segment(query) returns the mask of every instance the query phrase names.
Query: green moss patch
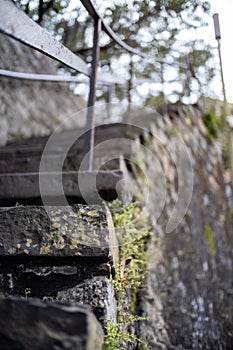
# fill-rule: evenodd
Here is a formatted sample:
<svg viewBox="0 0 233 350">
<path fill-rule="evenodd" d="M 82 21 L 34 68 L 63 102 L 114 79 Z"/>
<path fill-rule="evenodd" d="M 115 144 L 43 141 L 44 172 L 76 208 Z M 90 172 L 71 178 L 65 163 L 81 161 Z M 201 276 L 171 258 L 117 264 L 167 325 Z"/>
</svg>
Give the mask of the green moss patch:
<svg viewBox="0 0 233 350">
<path fill-rule="evenodd" d="M 215 242 L 213 235 L 212 230 L 209 224 L 206 224 L 204 228 L 204 233 L 209 249 L 213 255 L 216 251 Z"/>
</svg>

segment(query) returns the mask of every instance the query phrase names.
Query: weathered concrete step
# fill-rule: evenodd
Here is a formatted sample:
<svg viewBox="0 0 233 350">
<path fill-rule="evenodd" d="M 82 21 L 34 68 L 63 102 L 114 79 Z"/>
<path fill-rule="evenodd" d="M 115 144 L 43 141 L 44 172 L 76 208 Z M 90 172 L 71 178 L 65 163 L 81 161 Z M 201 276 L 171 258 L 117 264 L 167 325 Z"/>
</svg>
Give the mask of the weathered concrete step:
<svg viewBox="0 0 233 350">
<path fill-rule="evenodd" d="M 56 296 L 57 292 L 72 288 L 86 279 L 96 276 L 105 276 L 109 277 L 118 261 L 118 246 L 110 213 L 107 208 L 99 206 L 90 206 L 77 205 L 70 207 L 48 207 L 46 212 L 45 207 L 17 207 L 0 210 L 0 292 L 9 295 L 24 296 L 26 289 L 30 288 L 30 295 L 35 297 Z"/>
<path fill-rule="evenodd" d="M 49 148 L 46 144 L 49 138 L 37 138 L 19 141 L 15 143 L 6 145 L 5 147 L 0 148 L 0 173 L 13 173 L 38 172 L 39 170 L 41 159 L 45 146 L 46 146 L 46 158 L 44 161 L 46 172 L 57 171 L 57 166 L 60 162 L 61 157 L 64 159 L 63 170 L 68 171 L 79 170 L 81 162 L 84 156 L 84 139 L 81 130 L 76 130 L 63 132 L 58 135 L 56 139 L 51 142 Z M 134 152 L 134 144 L 131 140 L 142 131 L 136 128 L 128 130 L 125 124 L 114 124 L 110 125 L 104 125 L 100 128 L 96 127 L 95 144 L 93 155 L 94 160 L 93 169 L 111 170 L 115 169 L 119 169 L 119 161 L 114 160 L 123 155 L 125 159 L 129 159 Z M 77 140 L 71 145 L 70 145 L 72 139 Z"/>
<path fill-rule="evenodd" d="M 119 169 L 119 158 L 122 154 L 126 159 L 130 159 L 134 151 L 132 141 L 128 139 L 123 139 L 113 139 L 105 141 L 96 145 L 93 152 L 93 169 L 103 169 L 108 170 Z M 42 149 L 37 152 L 33 152 L 33 147 L 29 146 L 24 149 L 12 149 L 4 148 L 0 149 L 0 173 L 33 172 L 39 172 L 42 155 Z M 61 168 L 66 171 L 79 170 L 82 161 L 84 156 L 83 150 L 84 148 L 83 143 L 74 144 L 69 150 L 61 145 L 54 150 L 50 148 L 43 157 L 43 165 L 47 172 L 56 171 Z M 61 163 L 61 159 L 65 159 L 62 165 Z"/>
<path fill-rule="evenodd" d="M 41 207 L 18 207 L 6 209 L 0 211 L 0 256 L 16 257 L 22 254 L 29 256 L 42 257 L 86 257 L 98 259 L 106 262 L 112 260 L 116 263 L 118 259 L 118 248 L 110 212 L 106 207 L 97 206 L 93 206 L 73 205 L 75 206 L 59 207 Z"/>
<path fill-rule="evenodd" d="M 41 156 L 30 156 L 26 157 L 21 157 L 5 159 L 0 159 L 0 174 L 7 173 L 24 173 L 39 172 L 41 159 Z M 106 156 L 106 150 L 98 149 L 98 151 L 94 152 L 93 158 L 93 169 L 109 170 L 113 170 L 120 169 L 120 162 L 119 158 L 121 154 L 119 152 L 112 155 L 109 151 Z M 83 154 L 73 154 L 69 152 L 64 161 L 62 168 L 63 171 L 79 171 L 80 165 L 83 158 Z M 44 164 L 47 164 L 46 171 L 49 172 L 56 170 L 57 166 L 60 162 L 61 154 L 51 154 L 46 157 Z M 126 154 L 126 151 L 124 153 L 129 160 L 131 154 Z M 109 158 L 113 158 L 109 161 L 108 160 Z M 117 157 L 118 159 L 114 158 Z"/>
<path fill-rule="evenodd" d="M 122 181 L 124 177 L 123 171 L 107 171 L 77 172 L 49 173 L 41 173 L 39 178 L 39 173 L 14 173 L 0 174 L 0 205 L 3 206 L 13 205 L 17 202 L 24 204 L 41 204 L 37 200 L 42 198 L 45 205 L 66 205 L 65 196 L 72 198 L 72 203 L 82 203 L 101 204 L 104 199 L 110 201 L 116 199 L 117 197 L 124 202 L 127 200 L 126 197 L 130 190 L 130 185 L 129 181 Z"/>
<path fill-rule="evenodd" d="M 36 350 L 43 349 L 50 350 L 54 349 L 67 350 L 102 350 L 104 335 L 102 329 L 92 312 L 81 306 L 71 306 L 52 303 L 49 304 L 40 302 L 39 300 L 25 300 L 13 298 L 8 298 L 0 297 L 0 349 L 6 349 L 17 350 L 21 349 L 28 350 Z"/>
<path fill-rule="evenodd" d="M 0 148 L 0 159 L 6 159 L 22 157 L 24 158 L 38 155 L 37 156 L 41 155 L 50 136 L 46 137 L 42 137 L 34 138 L 23 140 L 13 143 L 8 144 L 5 146 Z M 49 150 L 51 154 L 63 153 L 68 151 L 70 149 L 70 153 L 83 153 L 84 137 L 85 129 L 77 129 L 69 131 L 64 131 L 58 134 L 56 138 L 51 143 Z M 125 124 L 115 123 L 117 124 L 108 124 L 95 127 L 95 146 L 106 141 L 122 138 L 127 139 L 133 139 L 135 134 L 141 133 L 137 127 L 132 127 L 129 132 Z M 74 143 L 70 146 L 70 140 L 74 140 Z M 121 147 L 121 145 L 118 141 L 118 147 Z"/>
</svg>

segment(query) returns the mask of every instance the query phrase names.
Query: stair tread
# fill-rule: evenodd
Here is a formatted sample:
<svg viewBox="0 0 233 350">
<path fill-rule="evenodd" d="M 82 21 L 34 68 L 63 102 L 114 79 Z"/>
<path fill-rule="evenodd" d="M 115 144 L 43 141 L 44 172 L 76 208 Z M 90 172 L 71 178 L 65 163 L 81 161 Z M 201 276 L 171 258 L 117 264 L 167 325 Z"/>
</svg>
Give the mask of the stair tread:
<svg viewBox="0 0 233 350">
<path fill-rule="evenodd" d="M 108 261 L 112 259 L 116 262 L 118 258 L 118 250 L 117 243 L 110 213 L 106 207 L 100 206 L 73 205 L 68 207 L 48 207 L 46 212 L 45 207 L 39 206 L 24 207 L 20 206 L 3 210 L 0 211 L 0 256 L 10 256 L 15 257 L 16 255 L 25 254 L 29 256 L 52 257 L 93 257 Z"/>
<path fill-rule="evenodd" d="M 118 196 L 120 200 L 124 192 L 126 184 L 120 180 L 125 176 L 121 170 L 113 170 L 109 171 L 105 171 L 74 171 L 56 172 L 40 173 L 8 173 L 0 174 L 0 199 L 14 199 L 17 201 L 24 199 L 42 198 L 55 198 L 54 202 L 51 200 L 50 204 L 66 205 L 67 204 L 64 200 L 63 192 L 68 197 L 83 198 L 87 203 L 100 204 L 103 199 L 112 200 Z"/>
</svg>

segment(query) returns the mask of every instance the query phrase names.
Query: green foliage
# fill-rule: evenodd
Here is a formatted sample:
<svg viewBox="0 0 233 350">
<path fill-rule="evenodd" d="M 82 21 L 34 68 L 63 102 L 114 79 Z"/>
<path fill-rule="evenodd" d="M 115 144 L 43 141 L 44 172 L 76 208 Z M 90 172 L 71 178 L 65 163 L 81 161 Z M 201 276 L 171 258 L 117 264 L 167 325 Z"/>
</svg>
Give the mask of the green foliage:
<svg viewBox="0 0 233 350">
<path fill-rule="evenodd" d="M 206 240 L 208 244 L 209 250 L 210 248 L 211 253 L 215 254 L 216 251 L 215 242 L 211 228 L 209 224 L 206 224 L 204 228 L 204 233 Z"/>
<path fill-rule="evenodd" d="M 137 341 L 142 350 L 147 348 L 145 343 L 135 335 L 125 331 L 127 326 L 134 323 L 146 319 L 135 315 L 135 310 L 137 295 L 147 270 L 146 252 L 148 239 L 150 236 L 150 232 L 146 216 L 141 210 L 135 202 L 123 207 L 119 201 L 114 201 L 108 205 L 112 213 L 115 228 L 120 248 L 120 262 L 116 269 L 115 276 L 111 280 L 117 296 L 117 325 L 112 322 L 108 322 L 106 326 L 105 350 L 111 350 L 118 349 L 122 342 L 126 345 L 125 349 L 128 348 L 127 344 Z"/>
<path fill-rule="evenodd" d="M 186 125 L 190 128 L 191 128 L 192 124 L 192 120 L 188 117 L 186 117 L 185 120 Z"/>
<path fill-rule="evenodd" d="M 41 24 L 46 18 L 47 22 L 47 25 L 49 25 L 48 21 L 52 21 L 53 17 L 54 18 L 54 20 L 56 15 L 64 13 L 65 10 L 69 3 L 69 0 L 42 0 L 38 1 L 32 0 L 14 0 L 30 17 L 38 23 Z"/>
<path fill-rule="evenodd" d="M 176 137 L 178 133 L 177 132 L 176 128 L 173 126 L 168 126 L 165 128 L 165 132 L 166 132 L 168 136 L 172 137 Z"/>
<path fill-rule="evenodd" d="M 226 218 L 224 214 L 220 214 L 219 218 L 219 222 L 223 225 L 225 224 L 226 220 Z"/>
<path fill-rule="evenodd" d="M 140 350 L 146 350 L 147 348 L 146 344 L 140 339 L 138 338 L 134 335 L 124 331 L 119 330 L 121 329 L 119 324 L 120 323 L 116 324 L 112 322 L 108 322 L 106 326 L 106 333 L 104 345 L 104 350 L 119 350 L 120 343 L 123 341 L 125 343 L 129 343 L 133 341 L 137 340 Z M 136 317 L 133 321 L 137 320 Z M 125 350 L 129 348 L 127 347 L 126 346 Z M 121 349 L 123 350 L 122 346 Z"/>
<path fill-rule="evenodd" d="M 154 57 L 162 58 L 171 63 L 173 75 L 175 70 L 180 83 L 178 88 L 176 88 L 178 78 L 174 77 L 174 90 L 171 94 L 179 99 L 184 96 L 190 96 L 195 84 L 199 86 L 194 90 L 197 97 L 202 95 L 201 84 L 207 85 L 213 77 L 212 51 L 203 40 L 198 40 L 195 36 L 195 29 L 205 26 L 210 12 L 210 5 L 208 1 L 192 0 L 171 0 L 149 1 L 137 0 L 128 2 L 116 0 L 108 1 L 96 0 L 95 3 L 100 13 L 113 30 L 128 44 L 150 55 L 149 59 L 143 60 L 133 56 L 134 73 L 135 77 L 149 78 L 153 81 L 162 84 L 166 83 L 166 78 L 173 85 L 168 73 L 169 65 L 155 61 Z M 91 53 L 93 22 L 90 16 L 80 2 L 69 4 L 69 0 L 42 0 L 38 1 L 32 0 L 14 0 L 31 17 L 51 32 L 69 48 L 76 53 L 84 57 L 87 62 L 91 62 Z M 121 71 L 124 78 L 128 78 L 130 57 L 125 51 L 117 50 L 114 41 L 103 34 L 100 41 L 101 66 L 106 71 Z M 147 96 L 141 93 L 140 88 L 133 89 L 132 94 L 140 97 L 144 104 L 156 105 L 164 103 L 163 93 L 152 87 Z M 117 87 L 116 92 L 118 98 L 122 99 L 122 90 Z M 190 30 L 191 35 L 180 35 L 181 31 Z M 105 98 L 106 94 L 102 88 L 101 92 L 101 98 Z M 176 63 L 187 63 L 183 69 Z"/>
<path fill-rule="evenodd" d="M 119 349 L 119 345 L 122 338 L 125 338 L 124 335 L 119 329 L 119 325 L 110 321 L 108 322 L 107 323 L 105 329 L 106 330 L 106 334 L 104 344 L 104 349 L 108 350 L 117 350 Z"/>
<path fill-rule="evenodd" d="M 215 138 L 217 138 L 219 130 L 219 125 L 217 120 L 214 114 L 208 112 L 203 115 L 203 121 L 207 129 L 207 131 L 208 135 L 211 140 Z"/>
<path fill-rule="evenodd" d="M 31 294 L 31 288 L 25 288 L 24 292 L 26 300 L 27 298 L 28 300 L 28 298 Z"/>
</svg>

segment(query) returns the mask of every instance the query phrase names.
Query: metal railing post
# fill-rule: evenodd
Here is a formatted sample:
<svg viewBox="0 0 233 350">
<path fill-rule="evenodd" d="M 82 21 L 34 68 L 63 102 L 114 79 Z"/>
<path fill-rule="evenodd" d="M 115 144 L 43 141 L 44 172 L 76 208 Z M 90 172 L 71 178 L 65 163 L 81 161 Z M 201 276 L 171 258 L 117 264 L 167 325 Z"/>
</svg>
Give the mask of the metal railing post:
<svg viewBox="0 0 233 350">
<path fill-rule="evenodd" d="M 96 90 L 97 72 L 99 60 L 99 40 L 101 29 L 101 20 L 98 18 L 94 20 L 93 50 L 92 51 L 92 61 L 90 81 L 89 97 L 88 97 L 86 129 L 87 129 L 85 136 L 84 143 L 84 150 L 86 157 L 85 156 L 84 166 L 86 170 L 92 170 L 93 166 L 93 149 L 94 145 L 95 123 L 95 118 L 94 107 L 96 96 Z"/>
<path fill-rule="evenodd" d="M 228 160 L 228 164 L 230 171 L 230 176 L 231 176 L 230 180 L 232 193 L 233 193 L 233 146 L 232 131 L 232 127 L 229 125 L 227 125 L 227 144 Z"/>
<path fill-rule="evenodd" d="M 131 121 L 131 116 L 132 112 L 131 110 L 132 96 L 133 80 L 133 63 L 132 58 L 131 56 L 130 63 L 129 72 L 128 89 L 128 100 L 127 117 L 127 122 L 130 123 Z"/>
<path fill-rule="evenodd" d="M 50 34 L 32 20 L 10 0 L 0 0 L 0 32 L 21 43 L 65 65 L 65 66 L 85 75 L 90 78 L 90 88 L 88 102 L 88 107 L 85 138 L 84 143 L 85 160 L 82 164 L 84 169 L 92 170 L 93 164 L 93 154 L 95 126 L 94 110 L 95 98 L 95 93 L 97 78 L 97 72 L 99 57 L 99 36 L 102 29 L 115 43 L 128 52 L 131 56 L 136 55 L 145 59 L 153 58 L 153 61 L 168 63 L 163 59 L 155 58 L 130 46 L 120 39 L 116 33 L 111 29 L 101 16 L 91 0 L 80 0 L 94 21 L 93 49 L 92 56 L 92 65 L 90 73 L 86 63 L 79 57 L 59 42 Z M 68 76 L 24 73 L 16 72 L 0 69 L 0 77 L 3 76 L 20 79 L 44 81 L 65 82 L 78 82 L 79 78 L 72 76 Z M 107 73 L 98 73 L 98 82 L 112 86 L 114 84 L 125 84 L 125 78 L 113 76 Z M 132 117 L 131 103 L 132 94 L 133 62 L 131 57 L 130 67 L 129 71 L 130 75 L 128 82 L 128 112 L 125 118 L 130 121 Z M 109 116 L 111 106 L 109 104 Z"/>
<path fill-rule="evenodd" d="M 225 86 L 223 71 L 222 57 L 221 54 L 221 45 L 220 40 L 221 42 L 221 36 L 219 18 L 219 16 L 216 12 L 213 16 L 214 25 L 215 33 L 215 38 L 217 41 L 218 47 L 219 63 L 220 67 L 220 71 L 222 86 L 223 100 L 224 98 L 223 104 L 223 108 L 224 108 L 223 112 L 223 116 L 222 121 L 223 119 L 223 125 L 225 129 L 226 124 L 227 106 L 227 102 Z"/>
<path fill-rule="evenodd" d="M 110 121 L 111 118 L 111 113 L 112 111 L 111 104 L 115 95 L 115 86 L 116 85 L 112 84 L 108 86 L 107 99 L 107 114 Z"/>
</svg>

